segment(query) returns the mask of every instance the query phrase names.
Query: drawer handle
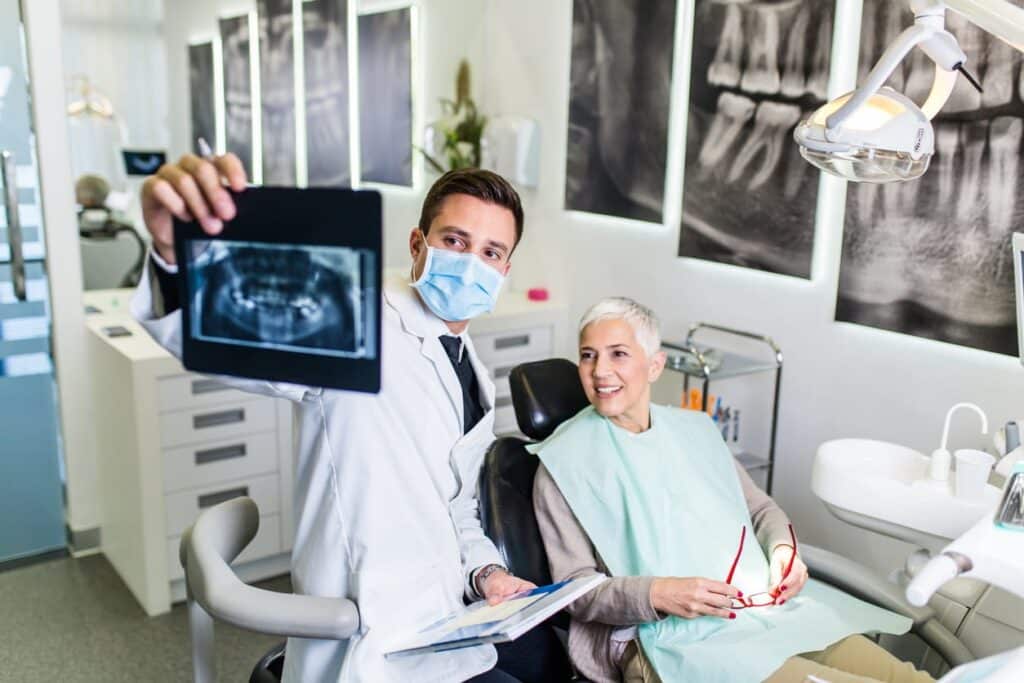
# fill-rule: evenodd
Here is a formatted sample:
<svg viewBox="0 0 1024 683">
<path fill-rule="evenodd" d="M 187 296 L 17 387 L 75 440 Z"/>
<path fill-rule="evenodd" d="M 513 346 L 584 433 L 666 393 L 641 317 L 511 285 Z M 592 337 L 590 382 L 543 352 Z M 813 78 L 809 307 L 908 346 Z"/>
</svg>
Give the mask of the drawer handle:
<svg viewBox="0 0 1024 683">
<path fill-rule="evenodd" d="M 202 465 L 210 463 L 234 458 L 243 457 L 247 454 L 246 443 L 239 444 L 204 450 L 195 452 L 195 461 L 196 465 Z"/>
<path fill-rule="evenodd" d="M 530 334 L 523 334 L 520 335 L 496 338 L 494 342 L 494 347 L 496 350 L 500 350 L 517 347 L 528 346 L 530 342 Z"/>
<path fill-rule="evenodd" d="M 245 413 L 244 409 L 236 409 L 193 416 L 193 425 L 194 429 L 202 429 L 210 427 L 221 426 L 245 421 Z"/>
<path fill-rule="evenodd" d="M 208 508 L 223 502 L 239 497 L 247 496 L 249 491 L 247 486 L 244 486 L 208 494 L 198 496 L 198 504 L 200 509 Z"/>
<path fill-rule="evenodd" d="M 512 404 L 512 396 L 504 396 L 496 399 L 495 405 L 496 409 L 508 406 Z"/>
<path fill-rule="evenodd" d="M 509 376 L 511 372 L 515 366 L 505 366 L 503 367 L 499 367 L 494 370 L 494 375 L 495 379 L 501 379 Z"/>
<path fill-rule="evenodd" d="M 221 391 L 230 389 L 230 387 L 220 381 L 212 379 L 200 379 L 191 381 L 191 391 L 192 395 L 199 395 Z"/>
</svg>

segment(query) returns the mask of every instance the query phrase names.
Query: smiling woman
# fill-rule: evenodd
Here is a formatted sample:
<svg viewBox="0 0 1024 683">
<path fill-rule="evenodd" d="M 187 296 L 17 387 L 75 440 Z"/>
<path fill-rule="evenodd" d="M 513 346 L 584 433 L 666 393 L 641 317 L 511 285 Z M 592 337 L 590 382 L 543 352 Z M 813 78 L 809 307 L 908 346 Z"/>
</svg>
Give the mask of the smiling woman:
<svg viewBox="0 0 1024 683">
<path fill-rule="evenodd" d="M 638 432 L 646 430 L 650 425 L 649 409 L 651 384 L 658 379 L 664 367 L 666 356 L 660 349 L 661 344 L 657 318 L 651 310 L 633 301 L 623 298 L 610 298 L 600 302 L 589 310 L 580 323 L 580 376 L 587 398 L 600 414 L 629 431 Z"/>
</svg>

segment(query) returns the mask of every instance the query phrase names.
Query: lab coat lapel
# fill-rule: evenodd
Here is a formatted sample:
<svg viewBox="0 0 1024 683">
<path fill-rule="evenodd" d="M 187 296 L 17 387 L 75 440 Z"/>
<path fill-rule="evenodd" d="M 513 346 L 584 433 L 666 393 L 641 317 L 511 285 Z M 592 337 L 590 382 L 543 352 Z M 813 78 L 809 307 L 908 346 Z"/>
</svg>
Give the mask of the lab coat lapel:
<svg viewBox="0 0 1024 683">
<path fill-rule="evenodd" d="M 441 335 L 449 333 L 443 322 L 427 309 L 418 295 L 411 287 L 407 278 L 388 278 L 385 288 L 385 297 L 390 305 L 397 311 L 404 331 L 420 338 L 420 353 L 432 362 L 452 406 L 458 422 L 458 430 L 461 434 L 464 421 L 463 412 L 462 389 L 453 366 L 439 339 Z"/>
<path fill-rule="evenodd" d="M 481 397 L 485 416 L 494 410 L 495 398 L 495 387 L 489 376 L 487 369 L 477 355 L 471 339 L 466 334 L 465 341 L 466 348 L 465 350 L 468 354 L 481 391 Z"/>
</svg>

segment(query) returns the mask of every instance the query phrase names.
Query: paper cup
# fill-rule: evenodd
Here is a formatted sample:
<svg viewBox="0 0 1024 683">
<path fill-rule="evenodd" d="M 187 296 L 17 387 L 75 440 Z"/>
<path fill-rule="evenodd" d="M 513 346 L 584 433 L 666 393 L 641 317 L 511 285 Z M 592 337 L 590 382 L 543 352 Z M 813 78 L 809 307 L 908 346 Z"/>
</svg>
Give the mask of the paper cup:
<svg viewBox="0 0 1024 683">
<path fill-rule="evenodd" d="M 954 456 L 956 461 L 956 497 L 968 499 L 982 499 L 991 469 L 995 462 L 995 458 L 991 455 L 982 451 L 970 449 L 955 450 Z"/>
</svg>

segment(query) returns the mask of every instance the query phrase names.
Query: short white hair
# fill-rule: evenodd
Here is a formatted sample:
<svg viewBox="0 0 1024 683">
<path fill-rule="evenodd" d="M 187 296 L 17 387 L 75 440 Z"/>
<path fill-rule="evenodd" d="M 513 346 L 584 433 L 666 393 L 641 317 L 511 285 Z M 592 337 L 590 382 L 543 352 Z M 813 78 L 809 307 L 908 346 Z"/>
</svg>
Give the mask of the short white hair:
<svg viewBox="0 0 1024 683">
<path fill-rule="evenodd" d="M 633 329 L 637 340 L 649 358 L 661 349 L 661 341 L 658 318 L 651 309 L 631 299 L 623 297 L 610 297 L 602 300 L 592 306 L 581 318 L 578 331 L 580 336 L 588 325 L 597 322 L 607 320 L 625 320 Z"/>
</svg>

